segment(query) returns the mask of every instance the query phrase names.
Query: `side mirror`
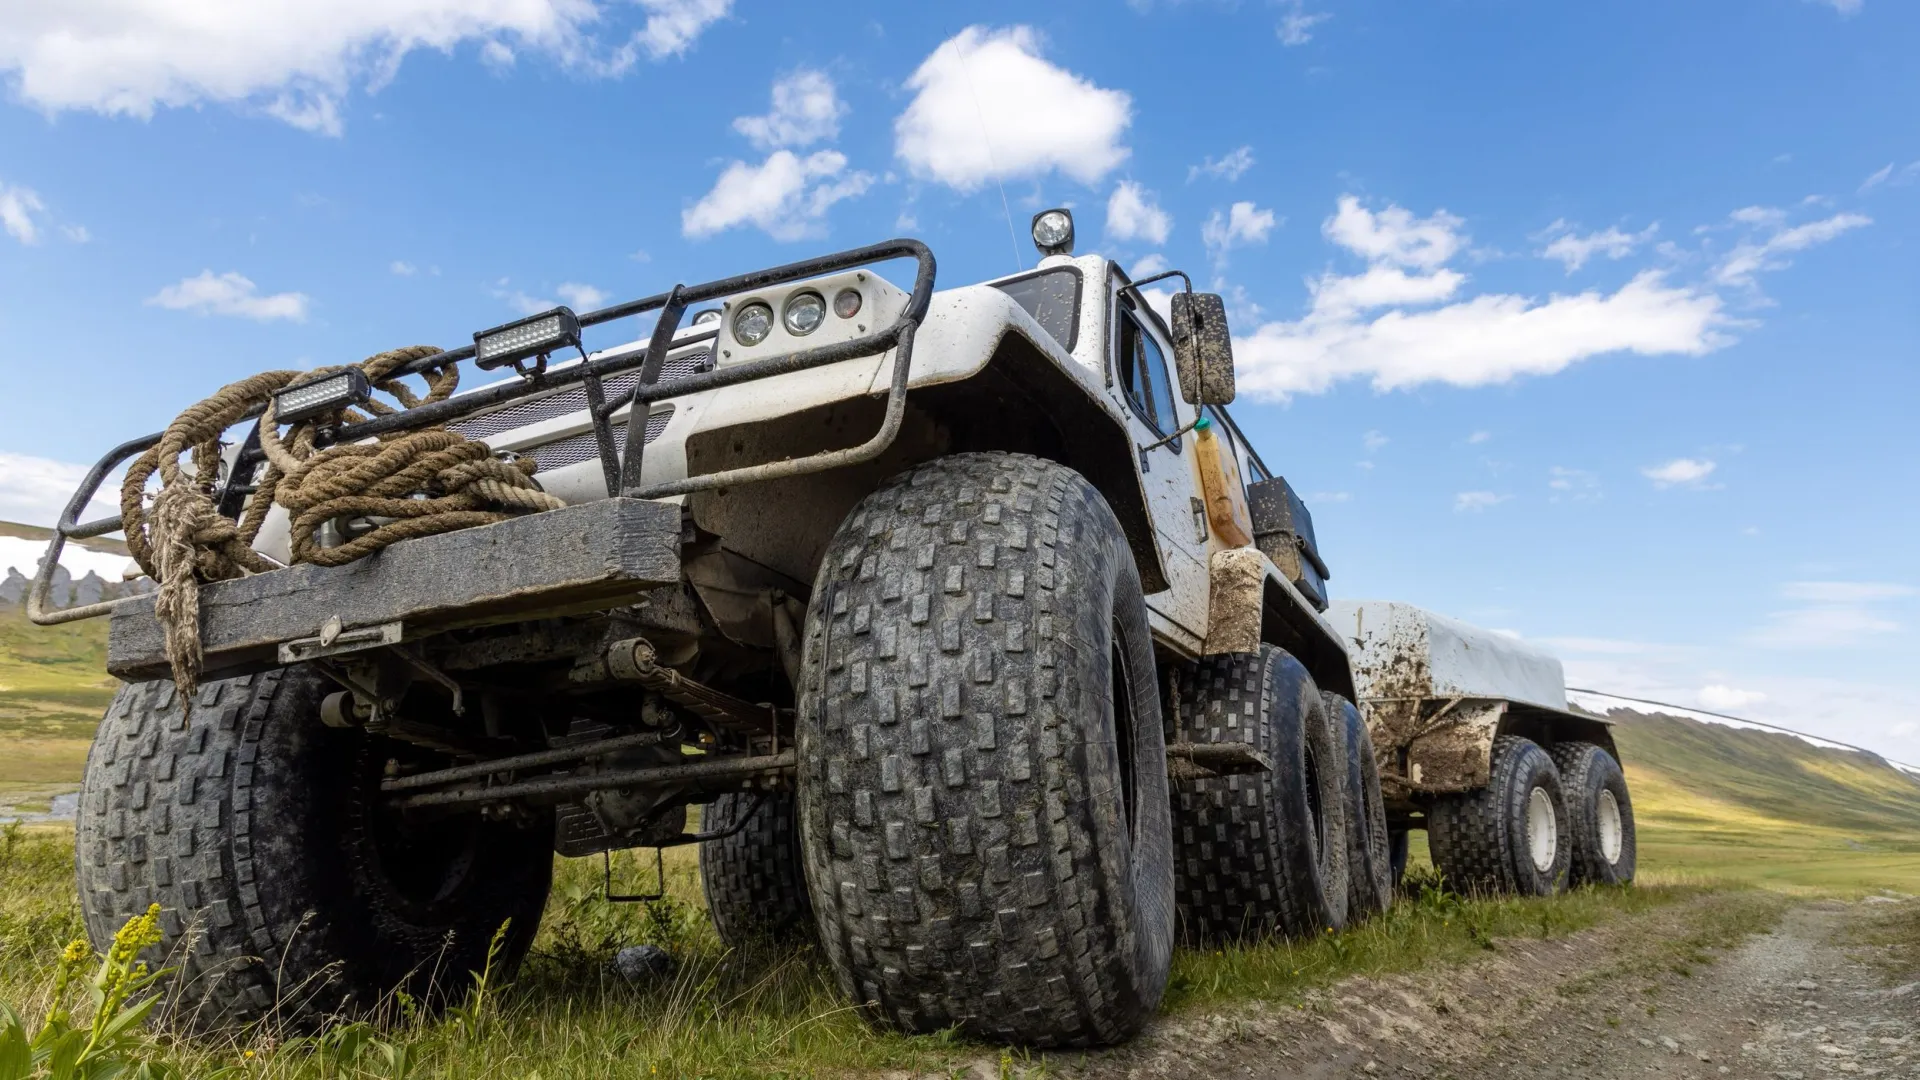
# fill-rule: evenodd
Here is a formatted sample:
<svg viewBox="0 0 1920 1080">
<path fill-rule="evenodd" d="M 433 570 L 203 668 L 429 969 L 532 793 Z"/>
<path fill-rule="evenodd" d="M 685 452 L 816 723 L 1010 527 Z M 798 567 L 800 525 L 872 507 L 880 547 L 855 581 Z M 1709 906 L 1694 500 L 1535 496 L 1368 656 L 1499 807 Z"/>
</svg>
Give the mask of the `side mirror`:
<svg viewBox="0 0 1920 1080">
<path fill-rule="evenodd" d="M 1230 332 L 1222 298 L 1219 294 L 1174 292 L 1171 298 L 1171 332 L 1183 400 L 1194 405 L 1224 405 L 1235 399 L 1235 381 Z"/>
</svg>

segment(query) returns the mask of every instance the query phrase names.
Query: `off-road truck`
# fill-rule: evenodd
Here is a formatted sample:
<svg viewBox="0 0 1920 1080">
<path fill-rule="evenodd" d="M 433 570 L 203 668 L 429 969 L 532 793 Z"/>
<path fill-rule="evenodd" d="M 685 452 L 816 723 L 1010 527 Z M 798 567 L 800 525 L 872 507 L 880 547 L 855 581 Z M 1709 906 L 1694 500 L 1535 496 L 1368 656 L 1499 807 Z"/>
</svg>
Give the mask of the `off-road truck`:
<svg viewBox="0 0 1920 1080">
<path fill-rule="evenodd" d="M 343 369 L 278 390 L 263 428 L 258 406 L 189 467 L 220 516 L 252 526 L 253 572 L 197 585 L 198 689 L 183 698 L 153 595 L 53 612 L 42 581 L 30 608 L 42 623 L 111 613 L 109 670 L 124 682 L 91 750 L 78 829 L 78 883 L 90 934 L 103 942 L 126 916 L 158 902 L 186 984 L 173 1011 L 201 1024 L 326 1017 L 404 988 L 422 998 L 464 984 L 504 925 L 496 968 L 520 960 L 537 929 L 554 859 L 698 842 L 707 903 L 722 939 L 814 939 L 850 998 L 880 1023 L 1035 1045 L 1102 1045 L 1131 1035 L 1160 1000 L 1175 943 L 1326 932 L 1391 902 L 1394 834 L 1430 822 L 1440 865 L 1479 885 L 1541 891 L 1632 874 L 1631 815 L 1604 724 L 1567 713 L 1554 666 L 1426 663 L 1428 646 L 1517 655 L 1497 639 L 1408 609 L 1390 642 L 1353 612 L 1328 621 L 1324 565 L 1303 503 L 1264 464 L 1225 410 L 1235 387 L 1224 304 L 1171 273 L 1136 282 L 1107 258 L 1074 255 L 1070 214 L 1036 215 L 1037 270 L 936 293 L 933 254 L 911 239 L 880 244 L 576 314 L 563 308 L 475 335 L 475 345 L 407 361 L 393 377 L 465 364 L 505 375 L 490 385 L 366 418 L 367 378 Z M 314 446 L 376 446 L 407 431 L 446 430 L 524 464 L 557 508 L 400 541 L 358 559 L 321 558 L 392 522 L 348 513 L 319 523 L 267 502 L 266 443 L 299 422 Z M 162 443 L 158 434 L 115 448 L 76 492 L 53 543 L 120 530 L 123 519 L 79 520 L 106 474 Z M 580 328 L 653 317 L 652 330 L 630 344 L 587 354 Z"/>
</svg>

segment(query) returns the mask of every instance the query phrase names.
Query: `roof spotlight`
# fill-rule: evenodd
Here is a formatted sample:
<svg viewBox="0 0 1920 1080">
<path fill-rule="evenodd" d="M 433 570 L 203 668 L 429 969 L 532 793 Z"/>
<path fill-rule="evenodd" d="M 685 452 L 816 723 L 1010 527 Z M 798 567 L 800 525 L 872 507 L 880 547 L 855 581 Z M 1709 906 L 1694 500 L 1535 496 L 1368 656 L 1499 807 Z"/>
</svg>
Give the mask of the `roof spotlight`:
<svg viewBox="0 0 1920 1080">
<path fill-rule="evenodd" d="M 1031 228 L 1032 238 L 1038 250 L 1044 255 L 1071 255 L 1074 244 L 1074 227 L 1071 212 L 1063 207 L 1043 211 L 1033 216 Z"/>
<path fill-rule="evenodd" d="M 579 348 L 582 342 L 580 323 L 574 312 L 565 306 L 474 334 L 475 363 L 478 368 L 490 370 L 538 356 L 544 356 L 566 347 Z"/>
</svg>

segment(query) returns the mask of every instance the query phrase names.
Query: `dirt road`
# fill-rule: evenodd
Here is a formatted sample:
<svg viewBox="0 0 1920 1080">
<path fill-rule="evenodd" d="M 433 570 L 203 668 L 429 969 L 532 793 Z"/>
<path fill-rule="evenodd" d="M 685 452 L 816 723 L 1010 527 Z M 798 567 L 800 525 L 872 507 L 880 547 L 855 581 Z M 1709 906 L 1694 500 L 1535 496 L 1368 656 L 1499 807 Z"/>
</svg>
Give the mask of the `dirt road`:
<svg viewBox="0 0 1920 1080">
<path fill-rule="evenodd" d="M 1096 1058 L 1049 1061 L 1050 1073 L 1087 1078 L 1370 1077 L 1751 1077 L 1792 1080 L 1844 1075 L 1920 1078 L 1920 986 L 1889 971 L 1886 932 L 1892 918 L 1913 912 L 1920 901 L 1814 902 L 1781 910 L 1779 901 L 1713 895 L 1553 941 L 1501 941 L 1480 960 L 1447 970 L 1378 979 L 1350 979 L 1295 1006 L 1256 1005 L 1225 1012 L 1191 1011 L 1161 1022 L 1134 1045 Z M 1770 932 L 1749 933 L 1778 915 Z"/>
</svg>

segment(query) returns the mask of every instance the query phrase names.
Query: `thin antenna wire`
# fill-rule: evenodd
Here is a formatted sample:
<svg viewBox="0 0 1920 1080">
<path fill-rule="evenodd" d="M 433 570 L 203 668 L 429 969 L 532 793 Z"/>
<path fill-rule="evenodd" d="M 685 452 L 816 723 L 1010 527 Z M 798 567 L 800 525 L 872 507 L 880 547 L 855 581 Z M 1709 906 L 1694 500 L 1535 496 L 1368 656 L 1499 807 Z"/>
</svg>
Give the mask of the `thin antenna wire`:
<svg viewBox="0 0 1920 1080">
<path fill-rule="evenodd" d="M 1573 693 L 1582 693 L 1619 700 L 1698 713 L 1774 731 L 1826 742 L 1874 757 L 1905 769 L 1920 773 L 1920 766 L 1914 766 L 1869 749 L 1824 736 L 1810 734 L 1793 729 L 1699 708 L 1569 686 L 1567 690 Z"/>
<path fill-rule="evenodd" d="M 989 166 L 993 173 L 998 188 L 1009 233 L 1010 243 L 1015 259 L 1017 271 L 1025 271 L 1024 263 L 1008 202 L 993 151 L 991 135 L 984 118 L 984 113 L 965 56 L 959 56 L 958 61 L 969 87 L 970 96 L 975 107 L 976 117 L 981 129 L 989 160 Z"/>
</svg>

